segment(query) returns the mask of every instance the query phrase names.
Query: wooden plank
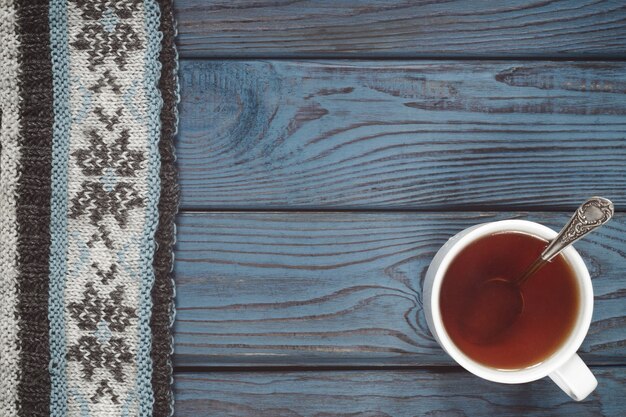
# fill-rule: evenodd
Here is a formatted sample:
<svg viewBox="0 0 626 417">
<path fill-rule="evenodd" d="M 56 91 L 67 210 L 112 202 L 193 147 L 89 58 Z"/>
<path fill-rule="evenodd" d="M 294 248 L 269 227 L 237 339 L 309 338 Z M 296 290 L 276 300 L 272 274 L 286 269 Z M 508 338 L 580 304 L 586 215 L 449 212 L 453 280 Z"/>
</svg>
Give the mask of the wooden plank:
<svg viewBox="0 0 626 417">
<path fill-rule="evenodd" d="M 537 417 L 576 416 L 595 416 L 620 417 L 626 414 L 626 407 L 623 401 L 626 381 L 626 369 L 622 367 L 592 369 L 599 382 L 597 390 L 585 401 L 578 403 L 571 400 L 547 379 L 520 385 L 509 385 L 487 382 L 461 370 L 448 371 L 444 373 L 424 370 L 390 371 L 295 372 L 217 373 L 200 374 L 194 373 L 179 374 L 175 379 L 176 417 L 208 415 L 215 417 L 303 417 L 360 416 L 364 417 L 465 416 Z"/>
<path fill-rule="evenodd" d="M 175 0 L 179 25 L 179 50 L 183 57 L 288 57 L 298 56 L 373 57 L 492 57 L 515 56 L 544 57 L 590 57 L 612 55 L 623 56 L 626 52 L 626 8 L 623 1 L 548 1 L 526 0 L 469 2 L 460 0 L 441 2 L 434 1 L 320 0 L 301 1 L 249 0 Z"/>
<path fill-rule="evenodd" d="M 587 197 L 596 193 L 613 199 L 619 208 L 626 206 L 626 63 L 506 62 L 439 62 L 417 63 L 385 62 L 198 61 L 181 63 L 182 100 L 178 149 L 183 208 L 216 210 L 274 208 L 342 209 L 497 210 L 571 210 Z"/>
<path fill-rule="evenodd" d="M 240 366 L 375 366 L 448 365 L 453 364 L 430 336 L 422 310 L 422 280 L 434 253 L 453 234 L 474 224 L 506 218 L 523 218 L 538 221 L 558 230 L 570 216 L 563 213 L 370 213 L 331 212 L 326 213 L 206 213 L 184 214 L 179 217 L 176 260 L 177 314 L 175 325 L 175 365 L 182 366 L 235 367 Z M 588 265 L 592 276 L 596 303 L 590 332 L 581 349 L 583 358 L 594 364 L 624 363 L 626 353 L 626 251 L 626 214 L 619 214 L 613 221 L 576 245 Z"/>
</svg>

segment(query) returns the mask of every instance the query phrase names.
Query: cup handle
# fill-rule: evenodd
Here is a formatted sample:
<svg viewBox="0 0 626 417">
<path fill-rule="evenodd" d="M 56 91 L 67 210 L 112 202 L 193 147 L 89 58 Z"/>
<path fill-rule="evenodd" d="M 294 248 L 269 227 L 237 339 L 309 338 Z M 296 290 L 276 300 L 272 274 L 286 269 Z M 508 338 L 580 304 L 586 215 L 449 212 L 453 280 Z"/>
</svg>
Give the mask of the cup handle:
<svg viewBox="0 0 626 417">
<path fill-rule="evenodd" d="M 580 401 L 586 398 L 597 386 L 597 380 L 586 365 L 578 355 L 574 354 L 570 359 L 553 372 L 548 376 L 566 393 L 574 400 Z"/>
</svg>

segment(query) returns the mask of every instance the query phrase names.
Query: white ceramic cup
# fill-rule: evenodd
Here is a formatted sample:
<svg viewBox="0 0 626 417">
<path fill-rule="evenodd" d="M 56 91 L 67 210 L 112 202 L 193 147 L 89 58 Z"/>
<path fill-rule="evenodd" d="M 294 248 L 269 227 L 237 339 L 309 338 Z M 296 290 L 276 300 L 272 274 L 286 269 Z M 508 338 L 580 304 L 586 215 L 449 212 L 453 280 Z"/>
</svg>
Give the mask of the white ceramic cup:
<svg viewBox="0 0 626 417">
<path fill-rule="evenodd" d="M 439 301 L 441 285 L 450 263 L 462 249 L 472 242 L 482 237 L 496 233 L 510 231 L 522 232 L 548 240 L 553 239 L 558 233 L 549 228 L 534 222 L 519 220 L 506 220 L 476 225 L 464 230 L 452 237 L 439 250 L 430 265 L 424 283 L 424 309 L 428 325 L 433 335 L 445 351 L 458 363 L 473 374 L 490 381 L 513 384 L 530 382 L 548 376 L 574 400 L 579 401 L 588 396 L 597 386 L 597 380 L 576 353 L 587 333 L 590 325 L 593 307 L 593 290 L 589 273 L 581 257 L 573 247 L 566 248 L 562 253 L 573 268 L 579 288 L 580 299 L 578 315 L 574 330 L 556 352 L 539 364 L 520 370 L 500 370 L 483 365 L 469 358 L 454 344 L 444 327 L 441 317 Z"/>
</svg>

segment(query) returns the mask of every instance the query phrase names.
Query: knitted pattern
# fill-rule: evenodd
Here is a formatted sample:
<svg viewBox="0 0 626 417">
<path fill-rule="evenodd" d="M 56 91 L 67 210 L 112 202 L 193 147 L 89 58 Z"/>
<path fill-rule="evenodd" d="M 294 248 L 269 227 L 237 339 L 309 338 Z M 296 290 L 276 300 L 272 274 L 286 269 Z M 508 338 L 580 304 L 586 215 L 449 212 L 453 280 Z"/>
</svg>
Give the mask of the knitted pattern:
<svg viewBox="0 0 626 417">
<path fill-rule="evenodd" d="M 18 236 L 16 214 L 16 190 L 19 179 L 20 139 L 19 98 L 17 88 L 19 70 L 18 61 L 18 41 L 16 8 L 12 0 L 0 0 L 0 61 L 2 65 L 0 76 L 0 202 L 0 234 L 4 242 L 0 245 L 0 294 L 2 301 L 0 308 L 0 408 L 10 413 L 16 413 L 17 384 L 19 380 L 19 369 L 18 364 L 20 349 L 18 338 L 17 305 L 18 271 L 17 246 Z"/>
<path fill-rule="evenodd" d="M 0 416 L 169 416 L 173 414 L 172 376 L 173 270 L 174 219 L 179 198 L 173 143 L 177 121 L 177 57 L 174 43 L 175 29 L 171 0 L 0 0 L 0 146 L 0 231 L 4 240 L 0 250 L 0 332 Z"/>
</svg>

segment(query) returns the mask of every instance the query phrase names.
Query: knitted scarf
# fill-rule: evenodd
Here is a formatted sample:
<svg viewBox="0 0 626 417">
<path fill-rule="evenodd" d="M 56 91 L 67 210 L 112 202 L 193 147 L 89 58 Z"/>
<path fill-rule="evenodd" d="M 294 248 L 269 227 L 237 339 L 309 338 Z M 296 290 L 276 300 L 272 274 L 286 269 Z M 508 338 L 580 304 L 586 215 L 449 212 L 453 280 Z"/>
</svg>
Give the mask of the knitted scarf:
<svg viewBox="0 0 626 417">
<path fill-rule="evenodd" d="M 172 414 L 171 326 L 173 318 L 172 249 L 178 194 L 173 145 L 177 119 L 177 57 L 174 44 L 175 31 L 171 0 L 0 0 L 0 413 L 1 417 L 66 416 L 168 416 Z"/>
</svg>

